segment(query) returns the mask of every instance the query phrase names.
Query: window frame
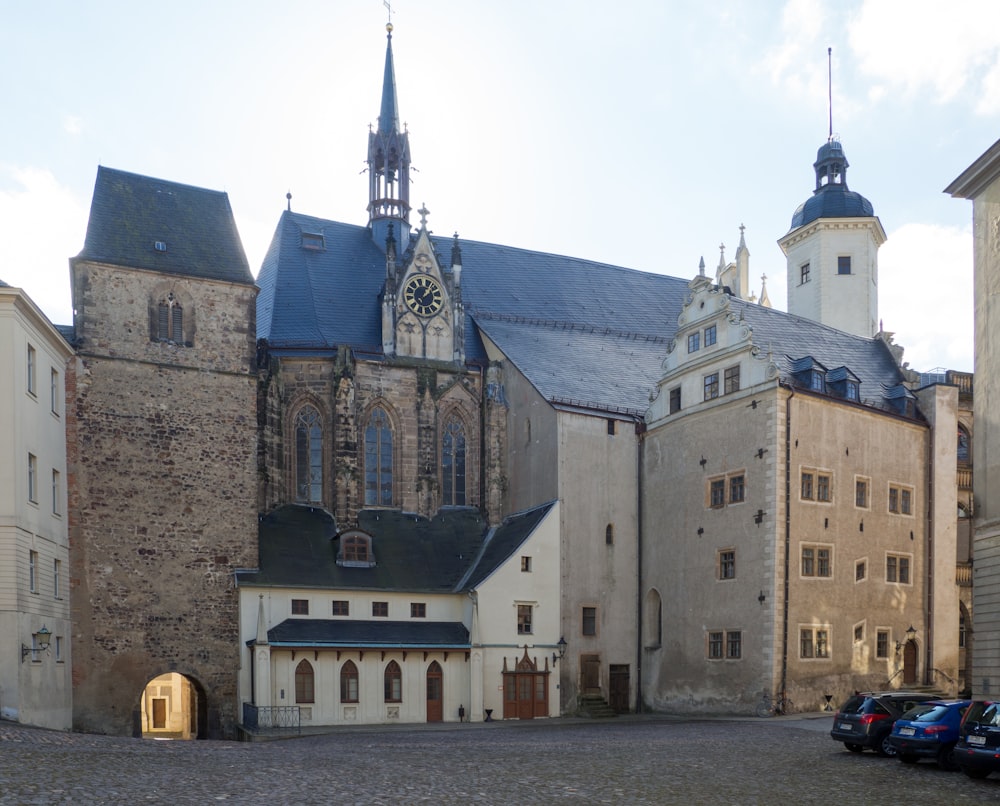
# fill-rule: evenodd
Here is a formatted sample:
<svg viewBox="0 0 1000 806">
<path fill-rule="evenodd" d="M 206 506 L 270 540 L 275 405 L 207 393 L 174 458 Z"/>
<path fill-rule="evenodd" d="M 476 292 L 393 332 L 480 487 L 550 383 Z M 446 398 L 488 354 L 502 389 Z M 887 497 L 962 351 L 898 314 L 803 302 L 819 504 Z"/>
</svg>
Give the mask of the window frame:
<svg viewBox="0 0 1000 806">
<path fill-rule="evenodd" d="M 351 660 L 347 660 L 341 667 L 339 672 L 340 688 L 340 702 L 351 704 L 360 702 L 360 679 L 357 665 Z"/>
<path fill-rule="evenodd" d="M 296 704 L 315 704 L 315 671 L 307 659 L 303 659 L 295 666 L 294 677 L 295 699 Z"/>
<path fill-rule="evenodd" d="M 389 618 L 389 605 L 388 601 L 373 601 L 371 604 L 371 608 L 372 618 Z"/>
<path fill-rule="evenodd" d="M 292 446 L 292 472 L 294 488 L 293 493 L 296 502 L 321 504 L 323 500 L 324 474 L 324 437 L 323 418 L 318 406 L 306 404 L 299 407 L 293 419 Z"/>
<path fill-rule="evenodd" d="M 520 569 L 522 573 L 532 573 L 532 557 L 527 555 L 522 555 L 520 558 Z"/>
<path fill-rule="evenodd" d="M 715 345 L 717 342 L 717 326 L 713 324 L 705 327 L 704 332 L 703 344 L 705 348 Z"/>
<path fill-rule="evenodd" d="M 855 476 L 855 508 L 859 509 L 870 510 L 870 494 L 871 486 L 869 477 Z"/>
<path fill-rule="evenodd" d="M 290 598 L 290 614 L 294 616 L 297 615 L 309 615 L 309 599 L 297 598 Z"/>
<path fill-rule="evenodd" d="M 724 370 L 724 394 L 731 394 L 740 391 L 740 365 L 738 364 L 733 366 L 729 367 Z"/>
<path fill-rule="evenodd" d="M 410 602 L 410 618 L 426 618 L 426 602 Z"/>
<path fill-rule="evenodd" d="M 533 605 L 528 603 L 515 603 L 517 619 L 516 623 L 518 635 L 533 635 Z"/>
<path fill-rule="evenodd" d="M 687 352 L 690 354 L 700 350 L 700 331 L 696 331 L 687 335 Z"/>
<path fill-rule="evenodd" d="M 363 427 L 361 444 L 363 453 L 364 507 L 392 507 L 395 500 L 395 429 L 388 408 L 382 405 L 374 405 L 370 411 Z"/>
<path fill-rule="evenodd" d="M 585 637 L 598 637 L 598 630 L 597 605 L 583 605 L 581 608 L 581 635 Z"/>
<path fill-rule="evenodd" d="M 798 660 L 803 661 L 830 661 L 832 657 L 832 649 L 830 635 L 832 631 L 829 625 L 811 624 L 799 624 L 799 649 Z"/>
<path fill-rule="evenodd" d="M 834 545 L 811 542 L 800 543 L 799 557 L 800 561 L 799 570 L 801 579 L 832 580 L 834 575 Z M 811 552 L 808 558 L 809 568 L 807 571 L 807 552 Z M 825 567 L 826 573 L 821 573 Z"/>
<path fill-rule="evenodd" d="M 913 582 L 913 554 L 900 552 L 885 552 L 885 584 L 912 586 Z"/>
<path fill-rule="evenodd" d="M 61 516 L 62 512 L 61 504 L 62 498 L 61 475 L 58 469 L 52 468 L 52 515 Z"/>
<path fill-rule="evenodd" d="M 704 401 L 713 400 L 719 398 L 719 374 L 717 370 L 716 372 L 707 374 L 703 376 L 703 385 Z"/>
<path fill-rule="evenodd" d="M 852 260 L 850 255 L 838 255 L 837 260 L 837 272 L 838 276 L 850 276 L 852 273 Z M 846 266 L 846 271 L 844 270 Z"/>
<path fill-rule="evenodd" d="M 887 509 L 890 514 L 910 518 L 914 517 L 916 499 L 914 486 L 895 482 L 890 482 L 888 488 L 888 504 Z"/>
<path fill-rule="evenodd" d="M 349 617 L 350 613 L 350 600 L 331 600 L 331 617 Z"/>
<path fill-rule="evenodd" d="M 734 580 L 736 577 L 736 551 L 735 547 L 730 547 L 725 549 L 720 549 L 717 553 L 717 580 L 722 581 Z"/>
<path fill-rule="evenodd" d="M 681 386 L 673 387 L 669 392 L 669 414 L 675 413 L 681 410 Z"/>
<path fill-rule="evenodd" d="M 27 344 L 26 367 L 26 390 L 28 394 L 37 399 L 37 349 L 30 343 Z"/>
<path fill-rule="evenodd" d="M 810 262 L 806 262 L 800 265 L 799 270 L 800 274 L 800 278 L 799 285 L 803 285 L 810 282 Z"/>
<path fill-rule="evenodd" d="M 50 410 L 53 415 L 59 418 L 61 409 L 60 405 L 59 384 L 59 371 L 54 367 L 50 369 Z"/>
<path fill-rule="evenodd" d="M 456 414 L 446 417 L 441 436 L 441 484 L 442 506 L 465 506 L 467 502 L 468 442 L 464 420 Z"/>
<path fill-rule="evenodd" d="M 383 691 L 384 701 L 387 703 L 402 703 L 402 670 L 399 664 L 393 659 L 386 665 L 383 675 L 383 680 L 384 684 Z"/>
<path fill-rule="evenodd" d="M 726 660 L 742 660 L 742 630 L 726 630 Z"/>
<path fill-rule="evenodd" d="M 728 476 L 729 488 L 729 495 L 728 504 L 732 505 L 735 504 L 745 503 L 746 497 L 746 477 L 744 473 L 735 473 Z"/>
<path fill-rule="evenodd" d="M 891 631 L 884 628 L 876 628 L 876 639 L 875 658 L 878 660 L 888 660 L 891 637 Z"/>
<path fill-rule="evenodd" d="M 38 578 L 39 568 L 39 552 L 29 549 L 28 578 L 29 592 L 35 594 L 39 592 Z"/>
<path fill-rule="evenodd" d="M 33 504 L 37 505 L 38 501 L 37 456 L 29 452 L 28 455 L 28 501 Z"/>
<path fill-rule="evenodd" d="M 867 558 L 860 558 L 855 561 L 855 583 L 863 582 L 867 580 Z"/>
</svg>

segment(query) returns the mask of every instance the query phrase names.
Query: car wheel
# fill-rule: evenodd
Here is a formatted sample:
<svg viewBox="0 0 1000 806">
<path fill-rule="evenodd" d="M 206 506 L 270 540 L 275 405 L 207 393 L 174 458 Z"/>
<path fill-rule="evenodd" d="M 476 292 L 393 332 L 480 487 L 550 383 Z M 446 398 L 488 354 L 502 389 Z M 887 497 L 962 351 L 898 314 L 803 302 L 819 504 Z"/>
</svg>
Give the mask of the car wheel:
<svg viewBox="0 0 1000 806">
<path fill-rule="evenodd" d="M 876 742 L 875 748 L 878 755 L 885 757 L 895 758 L 897 756 L 898 752 L 897 748 L 889 742 L 889 734 L 886 734 Z"/>
<path fill-rule="evenodd" d="M 949 744 L 942 747 L 938 754 L 937 759 L 938 766 L 943 770 L 950 771 L 956 771 L 958 766 L 954 756 L 954 744 Z"/>
<path fill-rule="evenodd" d="M 900 761 L 906 764 L 915 764 L 918 760 L 917 756 L 907 753 L 902 753 L 898 755 Z"/>
<path fill-rule="evenodd" d="M 859 753 L 863 752 L 864 748 L 863 746 L 858 744 L 845 742 L 844 745 L 846 749 L 853 753 Z"/>
<path fill-rule="evenodd" d="M 985 778 L 990 774 L 990 770 L 986 769 L 962 767 L 962 771 L 966 774 L 965 775 L 973 779 L 980 779 Z"/>
</svg>

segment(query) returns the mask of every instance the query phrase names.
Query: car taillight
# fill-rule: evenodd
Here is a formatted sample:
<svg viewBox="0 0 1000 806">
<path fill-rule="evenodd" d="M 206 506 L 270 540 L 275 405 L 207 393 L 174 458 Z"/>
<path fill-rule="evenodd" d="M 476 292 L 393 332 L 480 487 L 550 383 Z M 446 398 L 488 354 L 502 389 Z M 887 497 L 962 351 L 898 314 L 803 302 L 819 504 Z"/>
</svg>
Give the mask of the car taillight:
<svg viewBox="0 0 1000 806">
<path fill-rule="evenodd" d="M 888 718 L 888 715 L 884 714 L 863 714 L 860 719 L 860 724 L 864 725 L 868 725 Z"/>
<path fill-rule="evenodd" d="M 948 731 L 948 727 L 944 725 L 931 725 L 924 728 L 923 731 L 926 734 L 935 734 Z"/>
</svg>

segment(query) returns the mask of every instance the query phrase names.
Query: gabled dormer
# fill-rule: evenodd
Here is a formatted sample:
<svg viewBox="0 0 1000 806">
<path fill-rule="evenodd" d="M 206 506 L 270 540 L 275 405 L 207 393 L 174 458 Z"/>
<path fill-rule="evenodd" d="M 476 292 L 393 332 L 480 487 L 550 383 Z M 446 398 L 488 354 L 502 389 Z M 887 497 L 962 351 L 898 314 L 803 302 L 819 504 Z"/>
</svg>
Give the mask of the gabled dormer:
<svg viewBox="0 0 1000 806">
<path fill-rule="evenodd" d="M 383 293 L 383 349 L 386 355 L 451 362 L 464 360 L 464 312 L 461 300 L 461 254 L 456 237 L 452 250 L 452 266 L 446 270 L 436 251 L 426 226 L 428 210 L 420 209 L 421 226 L 410 248 L 401 259 L 397 259 L 395 244 L 392 238 L 387 239 L 386 260 L 386 282 Z"/>
<path fill-rule="evenodd" d="M 791 361 L 791 374 L 796 384 L 802 388 L 821 393 L 825 393 L 827 389 L 827 368 L 811 356 L 807 356 Z"/>
<path fill-rule="evenodd" d="M 906 417 L 916 417 L 916 396 L 903 384 L 901 383 L 891 387 L 884 387 L 883 396 L 885 407 L 889 410 Z"/>
<path fill-rule="evenodd" d="M 646 421 L 651 426 L 658 420 L 701 408 L 740 394 L 752 387 L 777 378 L 777 367 L 769 354 L 762 354 L 753 341 L 753 331 L 744 316 L 744 307 L 747 303 L 737 300 L 706 277 L 703 261 L 699 273 L 688 285 L 691 292 L 678 317 L 678 328 L 662 364 L 664 373 L 653 396 Z"/>
<path fill-rule="evenodd" d="M 354 568 L 372 568 L 376 566 L 373 544 L 373 536 L 368 532 L 358 529 L 351 529 L 339 534 L 336 539 L 337 552 L 336 557 L 336 564 L 343 567 Z"/>
<path fill-rule="evenodd" d="M 826 381 L 828 390 L 843 399 L 855 402 L 860 402 L 860 379 L 847 366 L 840 366 L 827 372 Z"/>
</svg>

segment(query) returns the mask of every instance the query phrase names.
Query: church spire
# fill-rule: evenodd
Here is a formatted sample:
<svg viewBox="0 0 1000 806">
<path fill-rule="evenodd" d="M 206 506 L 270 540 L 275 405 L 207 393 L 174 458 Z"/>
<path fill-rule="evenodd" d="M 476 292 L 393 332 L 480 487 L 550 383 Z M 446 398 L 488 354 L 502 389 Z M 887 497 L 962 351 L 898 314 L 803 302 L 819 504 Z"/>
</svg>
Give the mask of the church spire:
<svg viewBox="0 0 1000 806">
<path fill-rule="evenodd" d="M 409 238 L 409 181 L 410 155 L 407 131 L 400 130 L 392 48 L 392 26 L 390 22 L 386 25 L 387 41 L 380 112 L 377 129 L 370 131 L 367 160 L 370 186 L 368 210 L 373 239 L 380 248 L 384 247 L 390 223 L 395 222 L 399 229 L 399 240 L 405 246 Z"/>
</svg>

